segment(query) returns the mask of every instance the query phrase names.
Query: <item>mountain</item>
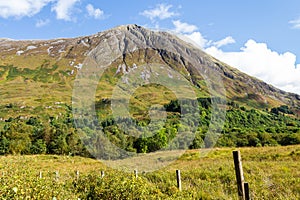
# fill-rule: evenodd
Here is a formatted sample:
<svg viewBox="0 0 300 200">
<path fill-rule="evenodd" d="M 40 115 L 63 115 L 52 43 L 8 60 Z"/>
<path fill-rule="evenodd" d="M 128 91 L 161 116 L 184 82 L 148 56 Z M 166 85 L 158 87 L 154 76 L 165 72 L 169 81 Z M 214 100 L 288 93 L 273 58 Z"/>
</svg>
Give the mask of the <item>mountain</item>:
<svg viewBox="0 0 300 200">
<path fill-rule="evenodd" d="M 132 118 L 139 124 L 149 124 L 150 119 L 149 108 L 158 110 L 158 118 L 167 110 L 166 118 L 179 120 L 180 110 L 177 100 L 183 98 L 199 101 L 205 128 L 200 129 L 204 132 L 215 117 L 225 118 L 225 113 L 220 114 L 219 110 L 227 110 L 225 122 L 225 132 L 241 132 L 237 129 L 248 128 L 257 133 L 264 132 L 272 132 L 267 128 L 278 127 L 275 131 L 283 131 L 282 127 L 291 132 L 298 132 L 298 115 L 300 111 L 300 95 L 286 92 L 242 72 L 214 58 L 179 36 L 166 32 L 154 31 L 135 25 L 121 26 L 89 36 L 74 38 L 67 38 L 47 40 L 37 40 L 19 41 L 7 39 L 0 39 L 0 94 L 2 98 L 0 108 L 0 127 L 6 133 L 9 129 L 8 123 L 25 123 L 24 127 L 32 126 L 36 123 L 45 124 L 50 123 L 48 128 L 57 130 L 63 126 L 53 125 L 61 119 L 62 123 L 67 124 L 64 130 L 71 128 L 76 133 L 76 128 L 72 123 L 72 106 L 81 106 L 85 106 L 85 112 L 73 113 L 78 116 L 87 115 L 94 111 L 100 121 L 105 124 L 104 129 L 119 146 L 121 142 L 124 148 L 142 150 L 135 147 L 141 144 L 130 136 L 125 138 L 114 130 L 116 121 L 112 120 L 114 114 L 124 118 Z M 51 137 L 54 133 L 50 131 L 48 136 L 43 135 L 40 139 L 46 140 L 46 151 L 49 151 Z M 85 125 L 91 129 L 93 125 L 80 124 L 77 120 L 77 129 L 83 129 Z M 129 114 L 124 111 L 121 106 L 128 102 Z M 67 148 L 63 149 L 51 146 L 57 148 L 55 153 L 65 152 Z M 257 125 L 264 127 L 258 131 L 254 131 Z M 172 126 L 175 132 L 179 130 L 178 126 Z M 148 151 L 151 145 L 149 144 L 143 151 Z M 130 143 L 122 143 L 129 138 Z M 169 125 L 178 123 L 168 121 Z M 214 109 L 218 111 L 214 117 Z M 190 113 L 192 108 L 186 108 Z M 212 104 L 217 107 L 209 108 Z M 157 108 L 152 107 L 157 104 Z"/>
<path fill-rule="evenodd" d="M 226 92 L 227 99 L 236 101 L 257 108 L 268 108 L 281 105 L 288 105 L 298 110 L 300 103 L 300 96 L 280 90 L 266 83 L 239 71 L 212 57 L 188 43 L 169 33 L 163 32 L 151 31 L 136 25 L 130 25 L 118 27 L 89 36 L 67 39 L 39 40 L 19 41 L 7 39 L 1 39 L 0 41 L 1 89 L 1 94 L 4 103 L 17 103 L 25 106 L 29 104 L 39 105 L 42 96 L 44 101 L 49 98 L 48 104 L 55 99 L 70 103 L 70 93 L 66 95 L 65 90 L 71 90 L 73 81 L 77 72 L 81 67 L 88 53 L 101 44 L 108 43 L 120 48 L 118 53 L 124 50 L 128 52 L 137 47 L 146 49 L 153 48 L 137 56 L 135 51 L 130 58 L 126 55 L 123 60 L 125 64 L 136 61 L 140 61 L 146 58 L 152 54 L 157 54 L 157 60 L 168 65 L 174 62 L 179 70 L 185 71 L 186 75 L 190 76 L 194 85 L 201 84 L 197 78 L 198 74 L 193 71 L 185 64 L 183 53 L 188 57 L 196 55 L 200 60 L 201 73 L 208 69 L 222 79 Z M 159 40 L 163 38 L 171 44 L 162 44 Z M 174 52 L 168 52 L 169 48 L 174 48 Z M 176 49 L 174 43 L 181 49 Z M 35 104 L 31 100 L 39 102 Z M 22 91 L 22 87 L 27 88 Z"/>
</svg>

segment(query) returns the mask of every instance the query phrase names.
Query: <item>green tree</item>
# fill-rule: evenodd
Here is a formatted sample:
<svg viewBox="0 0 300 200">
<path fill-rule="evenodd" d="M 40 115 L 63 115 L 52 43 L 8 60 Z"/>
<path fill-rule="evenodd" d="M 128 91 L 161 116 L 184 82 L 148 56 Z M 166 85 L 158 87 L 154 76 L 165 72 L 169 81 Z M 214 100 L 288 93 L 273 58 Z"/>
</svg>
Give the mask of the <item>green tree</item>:
<svg viewBox="0 0 300 200">
<path fill-rule="evenodd" d="M 30 153 L 31 141 L 31 134 L 33 130 L 31 126 L 29 126 L 22 122 L 11 122 L 9 126 L 5 132 L 5 136 L 9 141 L 9 153 L 16 154 L 26 154 Z"/>
</svg>

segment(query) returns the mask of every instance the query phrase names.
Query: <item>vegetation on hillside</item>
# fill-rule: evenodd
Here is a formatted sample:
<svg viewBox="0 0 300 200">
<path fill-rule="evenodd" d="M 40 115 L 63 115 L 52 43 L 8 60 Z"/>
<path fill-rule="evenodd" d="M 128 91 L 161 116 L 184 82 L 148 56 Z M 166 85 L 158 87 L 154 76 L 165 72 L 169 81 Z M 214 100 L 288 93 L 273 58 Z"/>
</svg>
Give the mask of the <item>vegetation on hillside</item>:
<svg viewBox="0 0 300 200">
<path fill-rule="evenodd" d="M 120 118 L 116 119 L 108 117 L 99 119 L 97 123 L 86 121 L 83 122 L 84 126 L 75 126 L 72 115 L 70 106 L 65 106 L 65 114 L 58 117 L 48 116 L 33 116 L 26 119 L 18 117 L 14 118 L 10 118 L 4 121 L 0 122 L 0 154 L 4 155 L 9 154 L 54 154 L 75 155 L 90 156 L 83 143 L 89 141 L 98 141 L 95 131 L 100 127 L 110 142 L 127 151 L 143 153 L 156 151 L 168 146 L 171 142 L 173 143 L 172 149 L 193 149 L 205 147 L 209 147 L 211 143 L 215 143 L 219 147 L 272 146 L 300 144 L 300 120 L 287 113 L 290 112 L 286 106 L 272 109 L 268 111 L 262 111 L 240 107 L 237 103 L 231 102 L 227 104 L 228 108 L 222 132 L 218 138 L 209 138 L 204 141 L 211 119 L 210 102 L 209 98 L 198 98 L 199 112 L 199 120 L 189 116 L 187 123 L 181 124 L 180 117 L 181 108 L 176 100 L 164 105 L 167 115 L 166 122 L 157 127 L 147 127 L 150 135 L 152 129 L 158 131 L 150 137 L 134 137 L 127 132 L 137 132 L 136 127 L 144 127 L 149 125 L 149 116 L 145 116 L 142 120 L 140 117 L 137 121 L 125 118 Z M 188 138 L 181 138 L 180 142 L 172 142 L 177 134 L 183 131 L 196 131 L 192 143 L 188 143 Z M 190 130 L 189 123 L 198 124 L 197 130 Z M 7 105 L 3 107 L 7 110 L 15 108 Z M 127 126 L 126 131 L 122 129 L 122 122 Z M 89 149 L 93 152 L 97 152 L 97 150 Z M 131 127 L 129 123 L 134 123 Z M 108 101 L 103 104 L 109 104 Z M 277 110 L 283 110 L 284 107 L 284 112 Z M 105 105 L 101 107 L 109 107 Z M 218 141 L 210 141 L 216 139 Z"/>
<path fill-rule="evenodd" d="M 163 54 L 161 58 L 156 56 L 155 52 L 148 50 L 146 55 L 148 61 L 162 62 L 161 59 L 173 66 L 182 75 L 193 83 L 192 88 L 197 96 L 197 100 L 185 99 L 178 100 L 173 91 L 164 86 L 157 84 L 142 85 L 131 95 L 129 106 L 130 116 L 113 116 L 111 107 L 113 91 L 123 75 L 120 71 L 124 62 L 128 65 L 132 65 L 139 60 L 140 52 L 136 52 L 124 60 L 118 60 L 105 70 L 99 81 L 95 96 L 95 105 L 97 117 L 92 119 L 88 117 L 77 120 L 75 125 L 72 113 L 71 100 L 72 83 L 74 79 L 73 72 L 56 64 L 52 64 L 49 60 L 44 60 L 40 66 L 35 68 L 19 67 L 10 65 L 0 66 L 1 87 L 5 100 L 0 106 L 0 155 L 15 154 L 56 154 L 90 156 L 112 159 L 122 157 L 122 152 L 113 150 L 109 146 L 104 149 L 96 143 L 103 143 L 103 137 L 107 138 L 109 142 L 128 152 L 139 153 L 148 153 L 163 149 L 193 149 L 216 146 L 220 147 L 269 146 L 300 144 L 300 121 L 293 109 L 286 105 L 279 105 L 275 107 L 263 105 L 255 100 L 260 97 L 256 95 L 249 99 L 227 99 L 227 105 L 224 99 L 207 97 L 207 88 L 202 78 L 194 71 L 190 79 L 187 73 L 178 62 L 175 55 Z M 216 103 L 227 107 L 224 125 L 221 119 L 217 119 L 222 127 L 218 127 L 211 123 L 212 113 L 212 100 Z M 152 105 L 159 105 L 157 111 L 166 111 L 166 119 L 159 124 L 151 124 L 149 109 L 153 109 Z M 210 129 L 221 134 L 213 136 L 206 133 Z M 216 117 L 221 110 L 216 109 Z M 116 101 L 123 101 L 120 96 Z M 178 86 L 179 91 L 184 90 Z M 132 78 L 137 78 L 135 73 Z"/>
</svg>

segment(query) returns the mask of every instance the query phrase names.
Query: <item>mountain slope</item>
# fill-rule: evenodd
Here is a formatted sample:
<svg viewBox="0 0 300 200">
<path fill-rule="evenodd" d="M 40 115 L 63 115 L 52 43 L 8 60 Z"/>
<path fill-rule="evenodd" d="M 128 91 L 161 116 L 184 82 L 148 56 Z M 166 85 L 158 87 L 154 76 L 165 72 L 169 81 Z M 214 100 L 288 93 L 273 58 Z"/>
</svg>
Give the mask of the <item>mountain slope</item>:
<svg viewBox="0 0 300 200">
<path fill-rule="evenodd" d="M 150 152 L 165 148 L 198 148 L 203 146 L 210 147 L 216 144 L 222 146 L 237 146 L 282 145 L 300 143 L 300 122 L 298 118 L 300 107 L 299 95 L 285 92 L 227 65 L 207 54 L 198 48 L 174 35 L 166 32 L 152 31 L 136 25 L 125 25 L 90 36 L 66 39 L 19 41 L 0 39 L 0 94 L 2 98 L 0 105 L 0 153 L 61 153 L 87 154 L 81 142 L 103 141 L 96 131 L 102 130 L 112 143 L 128 152 Z M 88 147 L 89 152 L 98 158 L 97 153 L 102 146 Z M 218 133 L 223 133 L 220 139 L 214 138 Z M 197 132 L 193 137 L 184 134 Z M 104 148 L 105 152 L 115 152 L 111 149 Z M 153 124 L 152 120 L 158 120 L 157 124 Z M 103 156 L 111 158 L 111 154 Z M 77 119 L 74 125 L 73 117 Z M 128 108 L 128 113 L 124 106 Z M 178 140 L 173 140 L 178 136 Z"/>
<path fill-rule="evenodd" d="M 205 68 L 213 70 L 212 72 L 221 77 L 226 91 L 226 96 L 228 99 L 243 103 L 256 108 L 263 107 L 273 107 L 281 105 L 287 105 L 291 106 L 295 109 L 299 109 L 299 95 L 285 92 L 263 82 L 255 78 L 249 76 L 217 60 L 191 45 L 168 33 L 158 32 L 154 32 L 135 25 L 128 25 L 119 27 L 90 36 L 68 39 L 60 39 L 44 41 L 16 41 L 4 39 L 0 40 L 0 65 L 2 65 L 0 73 L 1 91 L 1 96 L 4 96 L 4 103 L 13 102 L 21 102 L 30 103 L 25 99 L 19 97 L 28 97 L 28 91 L 21 89 L 25 84 L 29 85 L 31 96 L 31 100 L 37 99 L 41 98 L 41 94 L 46 95 L 50 93 L 59 101 L 70 102 L 70 94 L 60 92 L 66 90 L 71 91 L 74 78 L 77 70 L 81 68 L 84 61 L 89 52 L 101 44 L 110 42 L 125 49 L 126 42 L 136 43 L 141 47 L 143 42 L 146 46 L 154 49 L 152 53 L 159 53 L 156 59 L 171 65 L 172 62 L 178 66 L 177 70 L 185 71 L 186 75 L 190 75 L 196 85 L 198 73 L 188 68 L 178 55 L 172 55 L 168 51 L 170 47 L 160 43 L 159 37 L 164 37 L 171 41 L 176 42 L 183 52 L 178 52 L 174 49 L 173 54 L 178 53 L 179 55 L 185 53 L 182 58 L 195 55 L 189 55 L 189 49 L 193 50 L 201 60 L 200 61 L 201 72 L 205 72 Z M 125 62 L 130 63 L 130 59 L 137 61 L 145 58 L 151 56 L 151 50 L 143 54 L 139 59 L 137 55 L 125 56 Z M 51 89 L 47 90 L 43 83 L 46 83 Z M 47 92 L 40 91 L 39 88 L 43 88 Z M 14 91 L 18 90 L 17 94 L 13 95 Z M 51 66 L 58 66 L 55 69 Z M 136 48 L 133 46 L 126 48 Z M 4 93 L 9 90 L 9 94 Z M 38 94 L 34 93 L 38 90 Z M 60 98 L 65 95 L 66 97 Z"/>
</svg>

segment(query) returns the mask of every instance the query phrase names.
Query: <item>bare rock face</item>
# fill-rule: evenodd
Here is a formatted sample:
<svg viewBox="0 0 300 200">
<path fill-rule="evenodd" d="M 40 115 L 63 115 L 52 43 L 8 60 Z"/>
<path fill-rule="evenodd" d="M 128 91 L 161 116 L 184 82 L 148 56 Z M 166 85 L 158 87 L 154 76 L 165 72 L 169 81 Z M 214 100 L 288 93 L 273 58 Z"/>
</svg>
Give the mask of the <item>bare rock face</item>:
<svg viewBox="0 0 300 200">
<path fill-rule="evenodd" d="M 171 67 L 176 67 L 180 70 L 184 71 L 186 75 L 192 77 L 192 81 L 196 82 L 193 76 L 200 76 L 208 82 L 205 84 L 214 84 L 208 87 L 213 87 L 213 85 L 218 85 L 223 81 L 220 80 L 222 71 L 215 63 L 213 58 L 191 44 L 180 39 L 174 35 L 166 32 L 152 31 L 136 25 L 128 25 L 126 26 L 121 26 L 105 32 L 101 33 L 99 43 L 94 50 L 90 52 L 89 56 L 93 58 L 101 66 L 106 66 L 111 64 L 116 59 L 122 57 L 125 63 L 126 58 L 130 57 L 133 59 L 138 56 L 140 60 L 147 62 L 151 57 L 155 57 Z M 134 55 L 136 52 L 140 52 L 139 55 Z"/>
<path fill-rule="evenodd" d="M 211 91 L 206 92 L 213 96 L 220 96 L 225 95 L 230 100 L 240 101 L 244 102 L 248 100 L 254 100 L 264 107 L 268 107 L 268 104 L 274 104 L 275 101 L 277 105 L 286 104 L 292 106 L 296 109 L 300 108 L 299 95 L 286 92 L 237 70 L 218 60 L 207 54 L 197 47 L 188 42 L 184 41 L 175 35 L 167 32 L 152 31 L 136 25 L 123 25 L 110 30 L 99 33 L 99 41 L 95 48 L 90 52 L 89 56 L 93 57 L 95 61 L 103 66 L 110 65 L 114 59 L 122 57 L 124 64 L 134 57 L 147 62 L 147 58 L 157 56 L 157 59 L 161 59 L 166 64 L 184 73 L 187 79 L 190 79 L 196 86 L 205 88 L 198 82 L 204 80 L 206 84 Z M 140 51 L 139 55 L 134 53 Z M 222 91 L 223 87 L 227 91 Z"/>
</svg>

